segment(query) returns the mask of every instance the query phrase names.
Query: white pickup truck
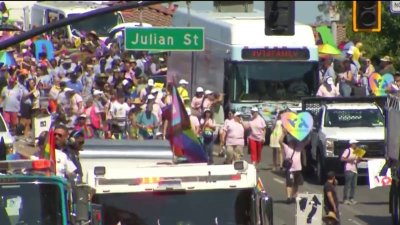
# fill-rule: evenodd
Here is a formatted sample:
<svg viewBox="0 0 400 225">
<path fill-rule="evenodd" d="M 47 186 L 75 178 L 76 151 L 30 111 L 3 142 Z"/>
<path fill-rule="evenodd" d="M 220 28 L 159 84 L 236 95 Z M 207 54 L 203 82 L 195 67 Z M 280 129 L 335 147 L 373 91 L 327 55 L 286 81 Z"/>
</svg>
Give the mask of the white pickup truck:
<svg viewBox="0 0 400 225">
<path fill-rule="evenodd" d="M 368 159 L 385 157 L 385 122 L 383 110 L 385 98 L 375 97 L 366 97 L 360 98 L 353 97 L 349 98 L 315 98 L 303 99 L 303 110 L 311 112 L 314 117 L 314 127 L 311 133 L 311 142 L 303 160 L 304 168 L 309 171 L 315 171 L 319 183 L 324 183 L 326 180 L 326 173 L 331 170 L 336 172 L 337 176 L 342 176 L 344 173 L 344 165 L 340 160 L 342 153 L 349 145 L 349 140 L 354 139 L 359 141 L 359 146 L 367 151 L 364 158 Z M 361 162 L 358 166 L 359 175 L 364 176 L 368 174 L 367 162 Z"/>
</svg>

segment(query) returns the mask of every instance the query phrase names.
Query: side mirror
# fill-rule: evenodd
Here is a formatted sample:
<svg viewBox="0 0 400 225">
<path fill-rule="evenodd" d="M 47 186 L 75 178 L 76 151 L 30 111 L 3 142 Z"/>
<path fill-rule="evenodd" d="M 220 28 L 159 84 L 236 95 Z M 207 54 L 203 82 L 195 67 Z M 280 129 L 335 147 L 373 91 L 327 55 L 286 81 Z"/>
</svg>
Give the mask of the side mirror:
<svg viewBox="0 0 400 225">
<path fill-rule="evenodd" d="M 91 190 L 91 188 L 87 185 L 78 185 L 74 187 L 75 193 L 75 197 L 74 201 L 76 209 L 75 216 L 75 221 L 79 223 L 81 222 L 85 222 L 90 220 L 89 209 L 89 197 Z"/>
<path fill-rule="evenodd" d="M 261 211 L 260 210 L 261 217 L 261 221 L 262 225 L 273 225 L 273 199 L 265 193 L 262 193 L 260 197 L 260 201 Z"/>
</svg>

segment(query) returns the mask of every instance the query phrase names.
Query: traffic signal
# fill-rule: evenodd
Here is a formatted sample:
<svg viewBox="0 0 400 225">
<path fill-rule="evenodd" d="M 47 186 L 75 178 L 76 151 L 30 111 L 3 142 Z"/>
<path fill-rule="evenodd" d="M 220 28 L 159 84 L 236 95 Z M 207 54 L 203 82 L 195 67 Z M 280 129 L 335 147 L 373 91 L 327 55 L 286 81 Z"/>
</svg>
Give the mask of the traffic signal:
<svg viewBox="0 0 400 225">
<path fill-rule="evenodd" d="M 381 30 L 381 1 L 353 1 L 352 17 L 353 19 L 353 31 L 356 32 L 380 32 Z"/>
<path fill-rule="evenodd" d="M 294 1 L 265 1 L 265 35 L 294 35 L 295 31 L 294 19 L 295 17 L 294 5 L 295 5 Z"/>
</svg>

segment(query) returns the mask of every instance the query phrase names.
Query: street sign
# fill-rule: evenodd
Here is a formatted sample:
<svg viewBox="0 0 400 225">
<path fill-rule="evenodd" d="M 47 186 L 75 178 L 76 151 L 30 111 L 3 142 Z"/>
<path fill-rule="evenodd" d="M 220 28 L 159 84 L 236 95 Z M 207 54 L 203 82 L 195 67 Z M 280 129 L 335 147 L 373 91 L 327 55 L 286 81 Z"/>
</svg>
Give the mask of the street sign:
<svg viewBox="0 0 400 225">
<path fill-rule="evenodd" d="M 299 193 L 296 199 L 296 225 L 318 225 L 322 224 L 322 219 L 323 205 L 324 203 L 322 194 Z"/>
<path fill-rule="evenodd" d="M 134 28 L 127 28 L 125 34 L 125 50 L 142 50 L 146 51 L 149 50 L 172 51 L 204 51 L 204 28 L 190 27 L 136 27 Z"/>
<path fill-rule="evenodd" d="M 390 9 L 391 13 L 400 13 L 400 1 L 390 1 Z"/>
</svg>

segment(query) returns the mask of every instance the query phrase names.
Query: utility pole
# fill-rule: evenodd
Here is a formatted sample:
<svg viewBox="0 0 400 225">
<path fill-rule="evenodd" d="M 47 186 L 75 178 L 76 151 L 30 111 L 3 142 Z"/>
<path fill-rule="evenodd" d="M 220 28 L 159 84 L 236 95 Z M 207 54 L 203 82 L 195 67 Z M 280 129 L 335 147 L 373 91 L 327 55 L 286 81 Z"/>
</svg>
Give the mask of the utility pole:
<svg viewBox="0 0 400 225">
<path fill-rule="evenodd" d="M 337 23 L 340 19 L 340 15 L 338 12 L 337 6 L 335 1 L 329 1 L 328 5 L 329 9 L 329 18 L 331 25 L 331 30 L 334 41 L 334 42 L 337 46 Z"/>
<path fill-rule="evenodd" d="M 44 25 L 45 26 L 38 27 L 11 38 L 9 38 L 0 42 L 0 50 L 2 50 L 38 35 L 70 24 L 75 22 L 80 21 L 112 12 L 121 11 L 133 8 L 138 8 L 158 4 L 169 2 L 173 1 L 138 1 L 132 2 L 128 2 L 119 4 L 112 6 L 94 10 L 69 18 L 65 18 L 55 22 Z"/>
</svg>

